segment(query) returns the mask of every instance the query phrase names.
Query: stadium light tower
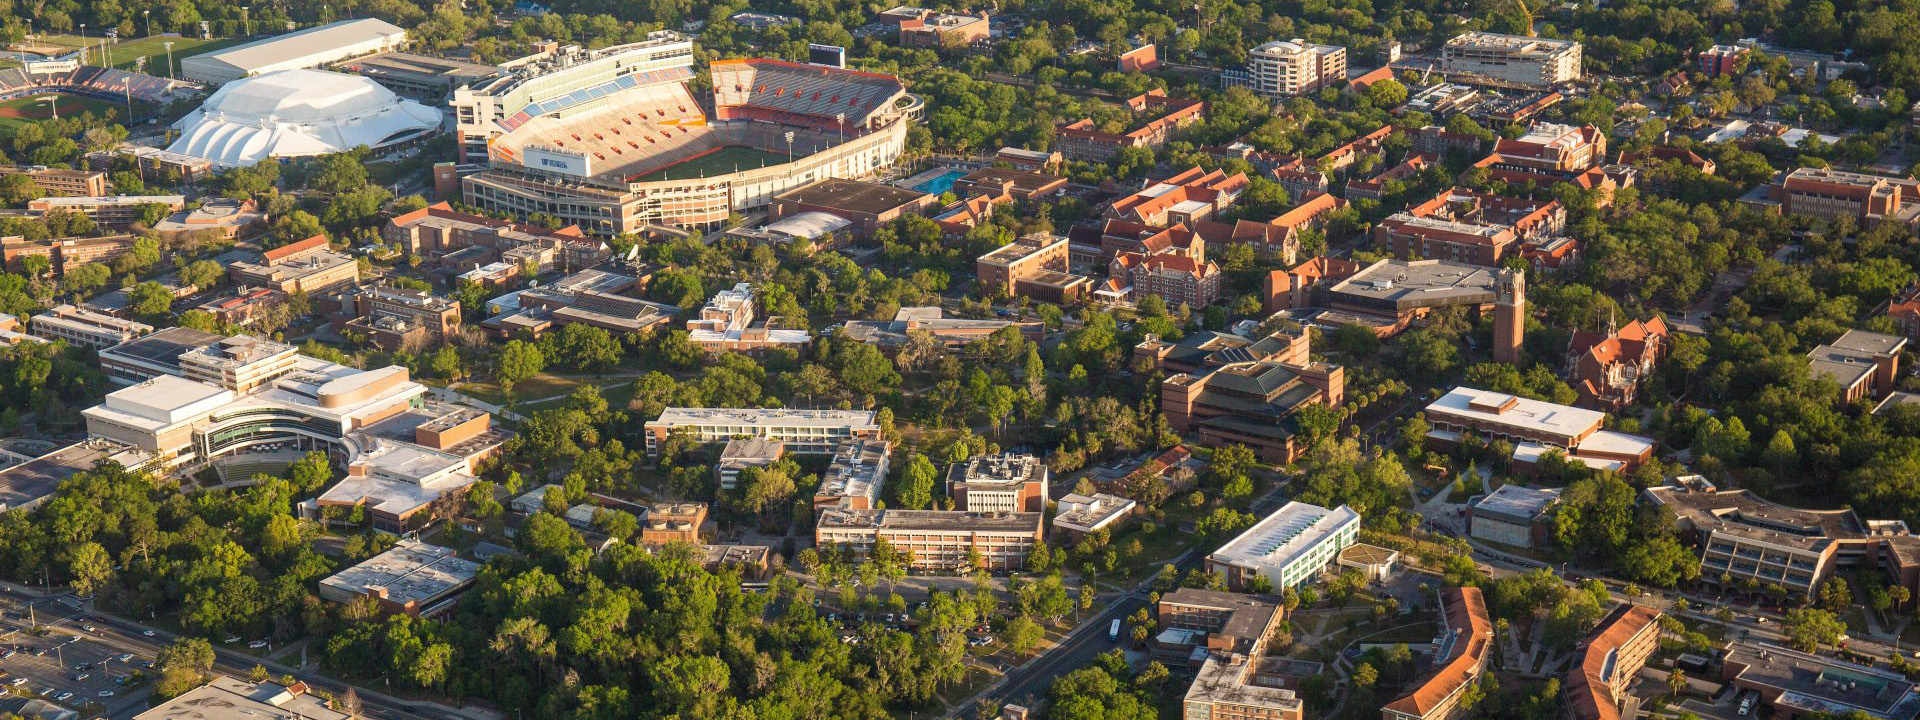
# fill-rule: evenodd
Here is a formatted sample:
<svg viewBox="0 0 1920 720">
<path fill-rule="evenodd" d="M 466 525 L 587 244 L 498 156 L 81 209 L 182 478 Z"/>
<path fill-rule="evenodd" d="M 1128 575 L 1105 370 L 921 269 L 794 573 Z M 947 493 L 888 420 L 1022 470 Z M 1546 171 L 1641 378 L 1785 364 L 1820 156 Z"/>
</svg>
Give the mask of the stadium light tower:
<svg viewBox="0 0 1920 720">
<path fill-rule="evenodd" d="M 838 143 L 844 143 L 844 133 L 846 118 L 846 114 L 843 112 L 836 114 L 836 129 L 838 133 Z"/>
<path fill-rule="evenodd" d="M 784 138 L 787 146 L 788 160 L 790 164 L 793 160 L 793 144 L 795 137 L 795 133 L 790 130 L 784 133 Z"/>
<path fill-rule="evenodd" d="M 150 37 L 152 33 L 150 10 L 143 10 L 143 17 L 146 21 L 147 30 L 146 35 Z"/>
<path fill-rule="evenodd" d="M 80 51 L 80 61 L 82 65 L 86 64 L 87 56 L 86 27 L 86 22 L 79 25 L 80 29 L 81 44 Z"/>
</svg>

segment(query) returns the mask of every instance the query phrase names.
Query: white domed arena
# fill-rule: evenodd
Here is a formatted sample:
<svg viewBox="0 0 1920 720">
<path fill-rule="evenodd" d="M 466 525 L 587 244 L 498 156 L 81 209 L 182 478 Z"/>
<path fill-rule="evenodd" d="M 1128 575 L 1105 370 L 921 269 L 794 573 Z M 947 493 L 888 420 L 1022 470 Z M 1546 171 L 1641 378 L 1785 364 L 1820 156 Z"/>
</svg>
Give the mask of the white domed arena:
<svg viewBox="0 0 1920 720">
<path fill-rule="evenodd" d="M 167 150 L 210 160 L 228 167 L 249 166 L 264 160 L 338 153 L 363 145 L 377 149 L 411 141 L 435 133 L 441 126 L 442 111 L 400 97 L 366 77 L 325 71 L 297 69 L 273 72 L 227 83 L 173 126 L 182 134 Z"/>
</svg>

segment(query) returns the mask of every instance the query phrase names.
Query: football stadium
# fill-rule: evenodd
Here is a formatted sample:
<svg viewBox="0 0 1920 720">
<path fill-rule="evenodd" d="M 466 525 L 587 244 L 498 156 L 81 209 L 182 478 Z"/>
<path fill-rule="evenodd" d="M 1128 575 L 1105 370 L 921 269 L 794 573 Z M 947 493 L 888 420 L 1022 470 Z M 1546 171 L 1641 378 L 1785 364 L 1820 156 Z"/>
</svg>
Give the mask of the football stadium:
<svg viewBox="0 0 1920 720">
<path fill-rule="evenodd" d="M 861 177 L 893 162 L 904 149 L 909 122 L 922 106 L 894 76 L 784 61 L 755 59 L 714 61 L 710 66 L 711 92 L 695 96 L 692 42 L 665 30 L 643 42 L 593 51 L 562 52 L 483 85 L 456 90 L 453 103 L 466 162 L 485 161 L 487 170 L 463 178 L 463 197 L 471 205 L 524 217 L 540 212 L 603 236 L 636 231 L 651 226 L 710 230 L 732 214 L 766 206 L 776 194 L 828 177 Z"/>
</svg>

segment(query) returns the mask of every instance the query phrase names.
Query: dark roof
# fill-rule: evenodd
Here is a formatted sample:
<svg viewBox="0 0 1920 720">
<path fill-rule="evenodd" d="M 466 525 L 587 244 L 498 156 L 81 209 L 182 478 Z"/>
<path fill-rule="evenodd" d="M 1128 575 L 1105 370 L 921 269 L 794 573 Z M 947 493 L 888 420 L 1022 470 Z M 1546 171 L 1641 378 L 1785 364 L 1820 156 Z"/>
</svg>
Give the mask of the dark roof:
<svg viewBox="0 0 1920 720">
<path fill-rule="evenodd" d="M 777 200 L 857 213 L 878 215 L 920 201 L 930 194 L 887 185 L 835 178 L 823 180 L 776 196 Z"/>
</svg>

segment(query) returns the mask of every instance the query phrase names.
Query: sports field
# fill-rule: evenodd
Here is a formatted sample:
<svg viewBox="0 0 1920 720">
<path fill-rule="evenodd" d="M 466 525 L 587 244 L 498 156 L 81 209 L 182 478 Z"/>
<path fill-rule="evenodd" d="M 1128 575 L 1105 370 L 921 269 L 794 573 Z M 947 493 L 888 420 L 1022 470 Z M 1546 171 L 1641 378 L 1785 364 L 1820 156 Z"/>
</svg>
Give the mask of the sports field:
<svg viewBox="0 0 1920 720">
<path fill-rule="evenodd" d="M 245 42 L 245 38 L 200 39 L 156 36 L 129 40 L 114 45 L 111 49 L 112 66 L 120 69 L 133 70 L 139 57 L 147 57 L 145 66 L 147 74 L 162 77 L 167 77 L 167 53 L 164 42 L 173 42 L 172 54 L 177 77 L 178 64 L 185 58 L 233 46 Z M 105 62 L 106 58 L 96 58 L 96 62 Z"/>
<path fill-rule="evenodd" d="M 90 112 L 99 117 L 107 117 L 110 112 L 113 118 L 124 120 L 126 113 L 124 104 L 116 103 L 64 93 L 42 93 L 0 101 L 0 132 L 30 121 L 50 119 L 56 106 L 62 117 Z"/>
<path fill-rule="evenodd" d="M 785 153 L 770 152 L 746 146 L 728 146 L 637 177 L 635 181 L 681 180 L 707 177 L 784 163 L 789 160 Z"/>
</svg>

